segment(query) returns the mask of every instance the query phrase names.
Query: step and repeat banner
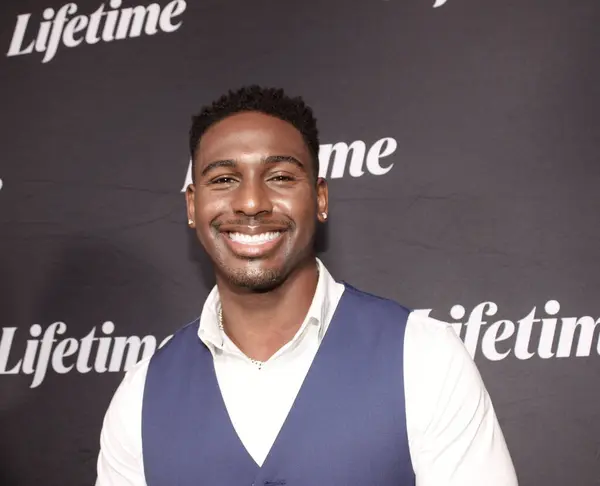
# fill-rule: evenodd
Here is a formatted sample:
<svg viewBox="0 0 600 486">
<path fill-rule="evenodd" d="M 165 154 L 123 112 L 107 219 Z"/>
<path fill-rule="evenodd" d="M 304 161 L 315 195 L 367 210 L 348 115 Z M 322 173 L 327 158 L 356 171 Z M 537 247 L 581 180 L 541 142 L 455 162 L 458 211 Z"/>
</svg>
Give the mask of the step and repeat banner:
<svg viewBox="0 0 600 486">
<path fill-rule="evenodd" d="M 476 361 L 491 394 L 522 486 L 600 485 L 600 29 L 600 4 L 595 0 L 342 0 L 293 2 L 222 0 L 96 1 L 26 0 L 1 3 L 0 74 L 0 486 L 79 486 L 93 483 L 103 414 L 125 371 L 141 358 L 152 354 L 165 338 L 198 315 L 213 283 L 209 265 L 186 222 L 183 192 L 190 179 L 187 137 L 192 114 L 227 90 L 253 83 L 284 88 L 290 95 L 301 95 L 314 108 L 321 130 L 320 173 L 330 181 L 331 209 L 319 255 L 337 278 L 452 324 Z"/>
</svg>

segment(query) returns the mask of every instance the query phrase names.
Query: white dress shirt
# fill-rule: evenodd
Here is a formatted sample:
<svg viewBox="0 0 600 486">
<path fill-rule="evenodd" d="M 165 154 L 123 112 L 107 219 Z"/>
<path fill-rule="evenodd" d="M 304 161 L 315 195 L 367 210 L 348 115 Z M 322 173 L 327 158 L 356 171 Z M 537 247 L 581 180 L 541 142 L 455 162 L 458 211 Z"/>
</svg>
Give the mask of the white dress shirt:
<svg viewBox="0 0 600 486">
<path fill-rule="evenodd" d="M 418 486 L 517 486 L 516 475 L 489 396 L 474 363 L 460 340 L 448 324 L 411 312 L 406 326 L 404 348 L 404 381 L 407 430 L 410 454 Z M 201 315 L 198 336 L 211 351 L 219 386 L 231 421 L 241 442 L 258 465 L 262 465 L 292 406 L 344 291 L 344 286 L 334 280 L 322 263 L 318 260 L 320 272 L 316 292 L 304 322 L 293 339 L 285 345 L 260 368 L 241 352 L 220 328 L 218 323 L 219 295 L 215 287 L 207 298 Z M 128 371 L 114 396 L 106 414 L 101 434 L 101 450 L 98 458 L 96 486 L 145 486 L 141 424 L 142 399 L 149 359 L 145 359 Z"/>
</svg>

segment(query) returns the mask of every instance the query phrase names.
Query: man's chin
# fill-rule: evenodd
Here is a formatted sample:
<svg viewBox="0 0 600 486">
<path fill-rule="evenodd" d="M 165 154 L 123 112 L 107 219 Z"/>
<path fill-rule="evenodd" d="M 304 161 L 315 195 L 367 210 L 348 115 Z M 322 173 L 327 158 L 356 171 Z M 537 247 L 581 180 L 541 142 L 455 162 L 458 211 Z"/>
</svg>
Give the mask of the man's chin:
<svg viewBox="0 0 600 486">
<path fill-rule="evenodd" d="M 265 292 L 273 290 L 282 284 L 285 279 L 284 272 L 278 268 L 265 268 L 257 267 L 253 268 L 251 264 L 249 267 L 235 268 L 229 268 L 224 270 L 224 275 L 229 283 L 234 286 L 243 289 L 254 292 Z"/>
</svg>

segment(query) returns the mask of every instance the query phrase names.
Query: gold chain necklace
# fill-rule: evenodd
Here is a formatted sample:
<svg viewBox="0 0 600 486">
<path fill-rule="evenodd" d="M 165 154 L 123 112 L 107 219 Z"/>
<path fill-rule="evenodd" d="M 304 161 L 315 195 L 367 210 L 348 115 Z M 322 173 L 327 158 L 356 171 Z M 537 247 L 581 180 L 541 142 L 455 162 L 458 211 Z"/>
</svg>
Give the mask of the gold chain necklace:
<svg viewBox="0 0 600 486">
<path fill-rule="evenodd" d="M 218 314 L 218 322 L 219 328 L 222 332 L 226 332 L 224 330 L 223 320 L 222 307 L 219 307 Z M 265 363 L 261 361 L 255 360 L 251 358 L 247 358 L 252 362 L 250 363 L 254 364 L 260 371 Z"/>
</svg>

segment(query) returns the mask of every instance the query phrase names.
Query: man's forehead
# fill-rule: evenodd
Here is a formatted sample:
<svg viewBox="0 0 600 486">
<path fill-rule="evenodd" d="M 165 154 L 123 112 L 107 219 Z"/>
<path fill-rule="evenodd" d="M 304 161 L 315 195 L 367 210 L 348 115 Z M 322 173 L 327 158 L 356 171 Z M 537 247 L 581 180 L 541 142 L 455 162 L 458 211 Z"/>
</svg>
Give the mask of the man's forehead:
<svg viewBox="0 0 600 486">
<path fill-rule="evenodd" d="M 230 158 L 235 159 L 243 157 L 248 158 L 265 157 L 273 155 L 290 155 L 303 160 L 308 154 L 308 149 L 301 133 L 288 123 L 277 119 L 274 121 L 254 122 L 250 119 L 238 121 L 228 118 L 210 128 L 200 139 L 197 155 L 203 161 L 216 158 Z"/>
<path fill-rule="evenodd" d="M 300 140 L 302 139 L 302 135 L 299 130 L 290 123 L 276 117 L 256 112 L 245 112 L 229 116 L 217 122 L 207 129 L 201 139 L 215 140 L 226 139 L 246 136 L 266 138 L 273 137 L 277 138 L 282 137 Z"/>
</svg>

